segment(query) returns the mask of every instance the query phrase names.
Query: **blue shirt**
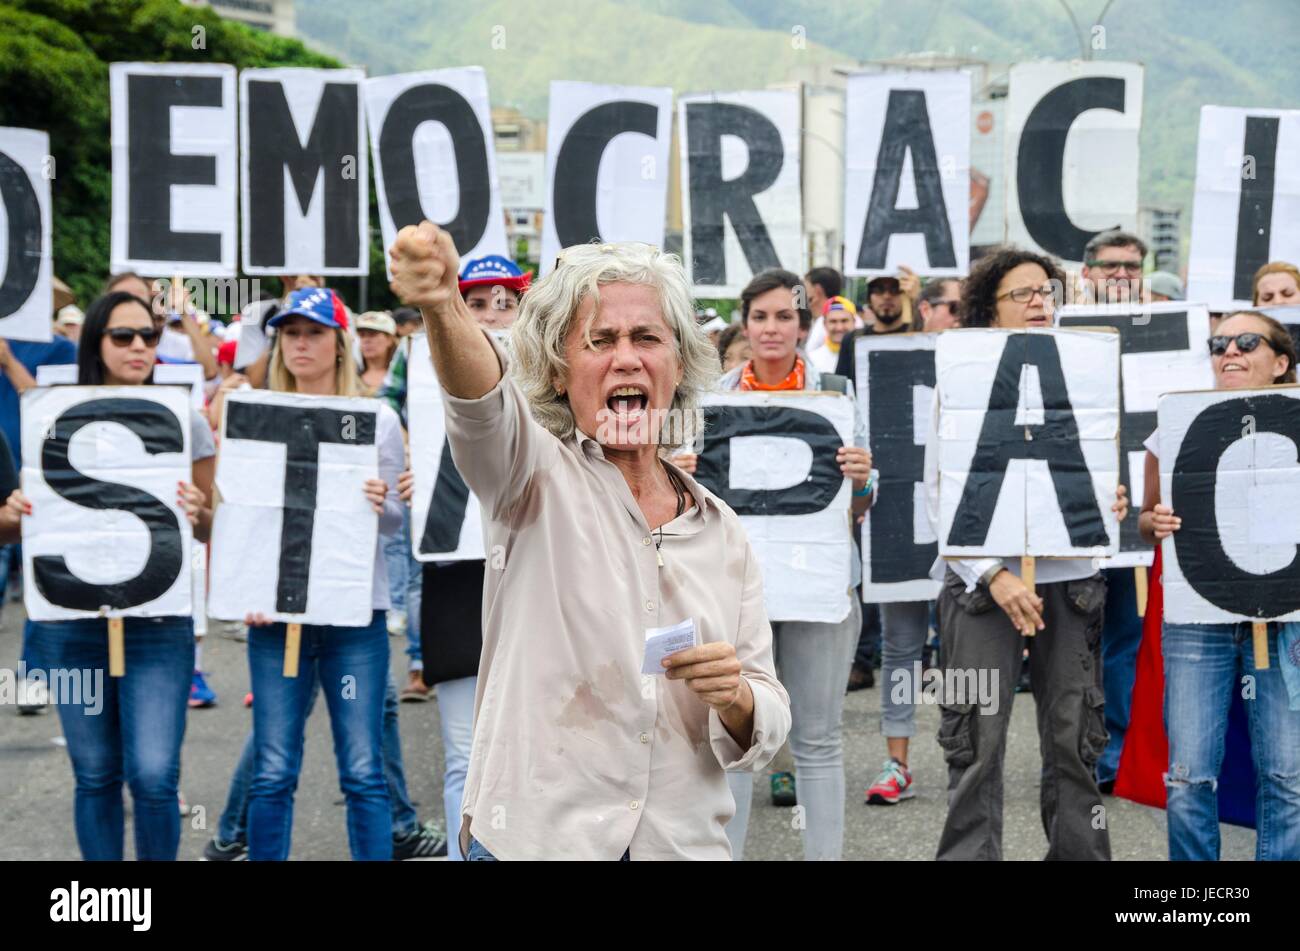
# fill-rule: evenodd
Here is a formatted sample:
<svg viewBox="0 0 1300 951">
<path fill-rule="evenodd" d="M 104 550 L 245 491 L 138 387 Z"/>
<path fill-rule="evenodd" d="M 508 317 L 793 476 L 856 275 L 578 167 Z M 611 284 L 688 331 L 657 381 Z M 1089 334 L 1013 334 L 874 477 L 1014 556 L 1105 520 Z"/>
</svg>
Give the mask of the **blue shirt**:
<svg viewBox="0 0 1300 951">
<path fill-rule="evenodd" d="M 55 335 L 50 342 L 8 341 L 11 353 L 34 377 L 38 367 L 44 365 L 71 364 L 76 362 L 77 352 L 76 346 L 65 338 Z M 16 468 L 21 468 L 21 435 L 19 396 L 6 375 L 0 373 L 0 427 L 8 442 Z"/>
</svg>

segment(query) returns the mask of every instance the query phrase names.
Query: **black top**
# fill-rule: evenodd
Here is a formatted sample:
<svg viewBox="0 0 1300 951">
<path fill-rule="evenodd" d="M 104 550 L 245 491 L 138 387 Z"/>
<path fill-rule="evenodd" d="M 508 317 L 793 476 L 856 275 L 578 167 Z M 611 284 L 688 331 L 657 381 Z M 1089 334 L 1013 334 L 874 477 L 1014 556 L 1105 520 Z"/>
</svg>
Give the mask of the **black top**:
<svg viewBox="0 0 1300 951">
<path fill-rule="evenodd" d="M 836 374 L 845 377 L 856 385 L 855 342 L 860 335 L 884 335 L 904 332 L 910 329 L 909 325 L 900 319 L 894 329 L 883 331 L 876 330 L 874 324 L 869 324 L 863 329 L 856 329 L 846 334 L 842 339 L 835 370 Z"/>
<path fill-rule="evenodd" d="M 482 616 L 485 560 L 469 560 L 457 562 L 423 564 L 422 600 L 420 616 L 421 654 L 423 662 L 423 682 L 430 686 L 443 682 L 477 675 L 482 645 Z"/>
</svg>

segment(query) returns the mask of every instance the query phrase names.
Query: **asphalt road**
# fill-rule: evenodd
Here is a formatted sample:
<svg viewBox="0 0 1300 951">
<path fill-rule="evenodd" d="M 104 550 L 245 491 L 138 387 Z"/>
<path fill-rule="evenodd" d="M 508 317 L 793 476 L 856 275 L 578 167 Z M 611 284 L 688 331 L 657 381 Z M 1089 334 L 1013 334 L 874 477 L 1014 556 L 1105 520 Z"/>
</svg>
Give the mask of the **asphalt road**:
<svg viewBox="0 0 1300 951">
<path fill-rule="evenodd" d="M 938 723 L 937 707 L 922 707 L 911 757 L 918 795 L 894 807 L 865 806 L 861 798 L 886 756 L 879 730 L 880 692 L 878 688 L 848 694 L 845 713 L 847 784 L 845 859 L 933 859 L 945 812 L 943 756 L 934 738 Z M 12 707 L 0 707 L 0 860 L 75 859 L 79 857 L 73 826 L 73 779 L 56 712 L 21 718 Z M 230 777 L 251 726 L 251 713 L 241 702 L 249 687 L 244 645 L 214 633 L 204 641 L 204 666 L 221 702 L 214 708 L 190 711 L 184 748 L 181 791 L 192 812 L 182 823 L 181 860 L 198 860 L 222 809 Z M 327 715 L 320 703 L 308 724 L 304 767 L 296 800 L 292 855 L 297 860 L 347 860 L 345 811 L 335 769 Z M 1009 859 L 1039 860 L 1047 848 L 1038 811 L 1039 758 L 1032 697 L 1019 695 L 1013 711 L 1006 763 L 1004 855 Z M 436 703 L 401 704 L 401 730 L 408 787 L 422 819 L 442 818 L 441 777 L 442 759 Z M 1165 812 L 1109 797 L 1105 800 L 1114 858 L 1160 860 L 1167 858 Z M 801 840 L 789 810 L 770 806 L 766 773 L 755 776 L 755 795 L 746 848 L 746 860 L 802 859 Z M 14 669 L 19 656 L 22 605 L 6 604 L 0 636 L 0 667 Z M 1253 859 L 1254 831 L 1223 825 L 1223 857 L 1230 859 Z M 400 683 L 405 675 L 402 641 L 391 637 L 393 670 Z M 127 852 L 132 854 L 128 797 Z"/>
</svg>

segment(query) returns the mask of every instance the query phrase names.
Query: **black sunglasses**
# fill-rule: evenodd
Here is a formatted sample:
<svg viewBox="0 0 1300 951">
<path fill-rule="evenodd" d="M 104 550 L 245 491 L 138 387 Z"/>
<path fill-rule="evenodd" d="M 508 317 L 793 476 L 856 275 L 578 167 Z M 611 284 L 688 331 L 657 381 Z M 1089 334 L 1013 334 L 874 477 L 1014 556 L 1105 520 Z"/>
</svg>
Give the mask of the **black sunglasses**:
<svg viewBox="0 0 1300 951">
<path fill-rule="evenodd" d="M 1261 342 L 1266 343 L 1272 348 L 1272 344 L 1268 337 L 1262 334 L 1254 332 L 1245 332 L 1235 336 L 1217 335 L 1209 338 L 1208 343 L 1210 353 L 1214 356 L 1221 356 L 1226 353 L 1229 345 L 1234 342 L 1241 353 L 1249 353 L 1256 349 Z"/>
<path fill-rule="evenodd" d="M 151 327 L 147 329 L 135 327 L 118 327 L 107 330 L 105 334 L 116 347 L 123 348 L 130 347 L 135 337 L 139 336 L 145 346 L 151 348 L 156 347 L 160 339 L 161 332 L 157 329 Z"/>
</svg>

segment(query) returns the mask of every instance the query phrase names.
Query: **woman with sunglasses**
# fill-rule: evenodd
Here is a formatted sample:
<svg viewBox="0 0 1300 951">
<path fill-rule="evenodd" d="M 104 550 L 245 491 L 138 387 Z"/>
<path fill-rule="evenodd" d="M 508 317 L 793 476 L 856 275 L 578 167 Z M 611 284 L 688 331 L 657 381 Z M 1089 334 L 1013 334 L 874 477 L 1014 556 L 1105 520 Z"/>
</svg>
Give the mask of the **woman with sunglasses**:
<svg viewBox="0 0 1300 951">
<path fill-rule="evenodd" d="M 249 659 L 253 694 L 255 767 L 248 795 L 247 837 L 251 860 L 286 861 L 290 851 L 294 795 L 302 765 L 305 725 L 311 706 L 313 682 L 319 676 L 330 717 L 340 784 L 346 800 L 349 843 L 353 860 L 392 860 L 394 853 L 393 828 L 382 743 L 385 696 L 389 681 L 386 613 L 391 603 L 382 541 L 402 528 L 402 507 L 396 492 L 397 479 L 404 466 L 405 449 L 398 417 L 388 406 L 377 402 L 376 438 L 380 478 L 367 480 L 363 494 L 380 519 L 374 557 L 370 623 L 360 627 L 302 625 L 299 677 L 282 676 L 287 625 L 250 613 Z M 295 291 L 268 325 L 278 329 L 269 362 L 270 390 L 324 396 L 359 396 L 362 388 L 351 350 L 346 309 L 336 294 L 328 288 L 306 288 Z"/>
<path fill-rule="evenodd" d="M 180 831 L 178 792 L 181 747 L 195 654 L 192 616 L 124 618 L 125 676 L 103 678 L 102 709 L 85 704 L 61 703 L 58 708 L 76 781 L 74 813 L 77 840 L 85 861 L 124 859 L 124 814 L 121 787 L 125 780 L 132 795 L 137 860 L 176 860 Z M 114 291 L 94 301 L 85 317 L 78 356 L 78 385 L 128 386 L 150 384 L 160 332 L 155 328 L 148 303 L 128 292 Z M 33 651 L 50 669 L 101 670 L 107 669 L 107 622 L 102 619 L 78 619 L 53 622 L 32 622 Z M 191 410 L 192 482 L 178 482 L 176 502 L 191 523 L 196 540 L 208 541 L 212 512 L 208 504 L 212 487 L 215 449 L 210 427 L 198 412 Z M 0 533 L 16 532 L 23 515 L 32 515 L 32 505 L 18 489 L 10 495 L 0 523 Z"/>
<path fill-rule="evenodd" d="M 1218 860 L 1220 852 L 1217 782 L 1223 759 L 1231 696 L 1243 675 L 1255 678 L 1255 698 L 1246 704 L 1252 753 L 1256 771 L 1257 860 L 1300 860 L 1300 713 L 1289 708 L 1288 695 L 1279 662 L 1276 624 L 1269 624 L 1269 668 L 1254 668 L 1251 623 L 1203 624 L 1166 624 L 1162 628 L 1165 687 L 1164 711 L 1170 763 L 1165 775 L 1170 860 Z M 1220 324 L 1209 343 L 1217 389 L 1249 389 L 1296 382 L 1296 348 L 1285 326 L 1254 310 L 1234 313 Z M 1170 506 L 1161 502 L 1157 431 L 1146 441 L 1145 488 L 1139 527 L 1144 540 L 1156 545 L 1181 528 L 1181 520 Z"/>
</svg>

